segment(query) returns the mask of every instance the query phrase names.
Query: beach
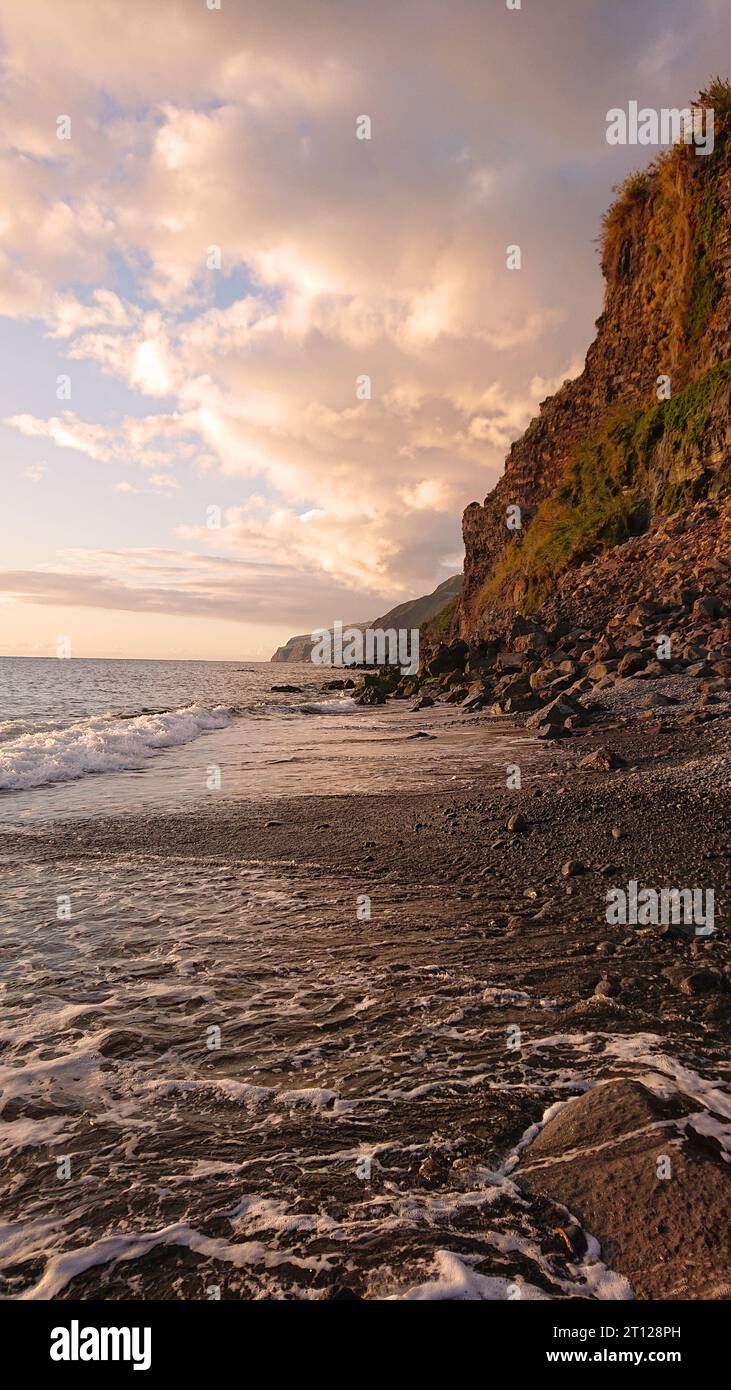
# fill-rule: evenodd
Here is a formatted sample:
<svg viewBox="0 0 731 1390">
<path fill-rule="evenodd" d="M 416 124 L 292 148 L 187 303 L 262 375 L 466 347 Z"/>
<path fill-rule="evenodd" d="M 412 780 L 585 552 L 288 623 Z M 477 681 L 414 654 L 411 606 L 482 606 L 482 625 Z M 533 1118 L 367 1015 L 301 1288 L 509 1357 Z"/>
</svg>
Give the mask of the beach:
<svg viewBox="0 0 731 1390">
<path fill-rule="evenodd" d="M 602 723 L 563 743 L 541 744 L 513 718 L 443 706 L 416 711 L 396 700 L 374 711 L 324 689 L 329 673 L 286 672 L 295 692 L 271 694 L 279 674 L 269 666 L 226 724 L 111 772 L 26 790 L 0 798 L 0 850 L 5 888 L 2 939 L 2 1293 L 7 1299 L 728 1298 L 730 1073 L 725 1040 L 729 1019 L 729 729 L 725 716 L 695 723 L 694 702 L 637 717 L 652 682 L 626 681 L 611 696 Z M 607 890 L 635 879 L 645 884 L 701 884 L 715 893 L 715 930 L 702 938 L 662 925 L 608 925 Z M 578 765 L 596 750 L 615 755 L 617 765 L 604 771 Z M 218 793 L 204 786 L 212 765 L 222 769 Z M 519 767 L 521 786 L 508 786 L 507 767 Z"/>
</svg>

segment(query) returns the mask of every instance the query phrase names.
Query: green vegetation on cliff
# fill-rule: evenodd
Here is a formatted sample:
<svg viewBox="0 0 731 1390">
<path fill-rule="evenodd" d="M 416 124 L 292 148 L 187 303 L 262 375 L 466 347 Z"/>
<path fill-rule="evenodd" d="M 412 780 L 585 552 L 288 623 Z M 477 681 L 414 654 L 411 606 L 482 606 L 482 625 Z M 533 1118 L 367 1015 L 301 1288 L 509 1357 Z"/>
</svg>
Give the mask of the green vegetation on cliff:
<svg viewBox="0 0 731 1390">
<path fill-rule="evenodd" d="M 569 565 L 578 564 L 646 529 L 654 514 L 670 514 L 706 491 L 709 479 L 696 460 L 721 390 L 731 382 L 731 361 L 714 368 L 674 397 L 639 414 L 619 406 L 609 412 L 599 432 L 576 448 L 558 489 L 541 503 L 525 531 L 510 546 L 480 594 L 482 604 L 489 605 L 514 581 L 523 580 L 519 607 L 533 612 L 551 594 L 559 577 Z"/>
</svg>

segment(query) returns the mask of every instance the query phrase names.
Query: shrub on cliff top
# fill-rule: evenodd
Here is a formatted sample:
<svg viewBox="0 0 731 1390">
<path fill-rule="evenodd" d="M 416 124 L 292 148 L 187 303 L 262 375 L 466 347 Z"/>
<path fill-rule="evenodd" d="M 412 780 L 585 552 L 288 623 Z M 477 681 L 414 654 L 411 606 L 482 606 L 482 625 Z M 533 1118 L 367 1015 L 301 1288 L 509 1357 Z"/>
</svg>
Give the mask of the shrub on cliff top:
<svg viewBox="0 0 731 1390">
<path fill-rule="evenodd" d="M 631 172 L 620 185 L 616 185 L 613 191 L 617 193 L 617 198 L 603 215 L 600 240 L 602 256 L 602 269 L 608 279 L 616 278 L 622 244 L 626 238 L 638 225 L 642 210 L 651 192 L 656 167 L 653 163 L 645 169 Z"/>
<path fill-rule="evenodd" d="M 674 179 L 681 161 L 705 179 L 708 173 L 711 157 L 697 157 L 690 147 L 681 142 L 662 152 L 644 169 L 631 172 L 620 185 L 614 186 L 617 197 L 603 216 L 600 242 L 603 272 L 612 281 L 618 274 L 623 245 L 638 231 L 646 206 L 651 199 L 661 199 L 665 204 L 674 201 Z M 731 129 L 731 82 L 716 76 L 690 105 L 714 109 L 714 150 L 723 145 Z M 698 321 L 702 328 L 712 312 L 712 288 L 709 275 L 710 243 L 707 236 L 700 244 L 701 253 L 707 250 L 706 260 L 702 263 L 694 256 L 698 282 L 693 289 L 692 297 Z M 708 206 L 700 211 L 705 233 L 709 231 L 709 210 Z M 664 218 L 672 220 L 675 210 L 670 206 L 663 208 Z"/>
</svg>

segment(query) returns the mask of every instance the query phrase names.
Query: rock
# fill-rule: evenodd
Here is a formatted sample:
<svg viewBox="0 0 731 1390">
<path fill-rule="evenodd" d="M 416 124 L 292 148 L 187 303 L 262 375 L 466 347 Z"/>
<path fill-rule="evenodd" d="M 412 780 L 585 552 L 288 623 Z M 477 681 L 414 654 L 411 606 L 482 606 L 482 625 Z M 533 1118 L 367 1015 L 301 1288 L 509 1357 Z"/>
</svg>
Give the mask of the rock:
<svg viewBox="0 0 731 1390">
<path fill-rule="evenodd" d="M 284 684 L 282 685 L 276 685 L 270 688 L 270 693 L 302 693 L 302 688 L 296 685 Z M 324 688 L 336 688 L 333 686 L 328 686 Z"/>
<path fill-rule="evenodd" d="M 538 728 L 544 724 L 563 725 L 569 716 L 586 717 L 583 707 L 572 698 L 565 695 L 559 695 L 531 715 L 526 722 L 526 728 Z"/>
<path fill-rule="evenodd" d="M 508 821 L 505 828 L 512 833 L 520 833 L 525 832 L 528 828 L 528 824 L 524 816 L 520 813 L 515 813 Z"/>
<path fill-rule="evenodd" d="M 355 697 L 356 701 L 359 705 L 380 705 L 385 703 L 387 692 L 382 686 L 374 685 L 369 685 Z"/>
<path fill-rule="evenodd" d="M 581 861 L 575 860 L 569 860 L 564 863 L 561 868 L 561 873 L 563 877 L 571 877 L 579 875 L 586 871 L 585 867 Z"/>
<path fill-rule="evenodd" d="M 604 748 L 598 748 L 581 760 L 579 764 L 580 768 L 599 771 L 608 771 L 627 766 L 625 760 L 617 754 Z"/>
<path fill-rule="evenodd" d="M 604 976 L 596 985 L 594 991 L 594 996 L 602 998 L 616 998 L 620 992 L 620 983 L 614 978 Z"/>
<path fill-rule="evenodd" d="M 468 645 L 459 639 L 449 647 L 443 643 L 439 645 L 437 652 L 425 665 L 425 671 L 428 676 L 437 676 L 460 669 L 464 666 L 468 653 Z"/>
<path fill-rule="evenodd" d="M 510 695 L 501 701 L 502 710 L 506 713 L 514 713 L 532 711 L 541 705 L 541 697 L 534 693 L 522 694 Z M 708 697 L 712 699 L 717 697 Z"/>
<path fill-rule="evenodd" d="M 610 661 L 616 665 L 616 649 L 612 641 L 605 636 L 595 643 L 591 649 L 591 654 L 594 660 L 598 662 L 606 662 Z"/>
<path fill-rule="evenodd" d="M 400 699 L 411 698 L 417 694 L 419 686 L 418 677 L 412 676 L 410 677 L 404 677 L 399 683 L 393 693 L 395 698 Z M 344 687 L 347 688 L 347 682 Z"/>
<path fill-rule="evenodd" d="M 688 1098 L 678 1094 L 665 1101 L 638 1082 L 618 1077 L 600 1082 L 589 1091 L 561 1106 L 522 1153 L 513 1177 L 522 1188 L 562 1204 L 600 1243 L 604 1260 L 628 1281 L 623 1293 L 616 1289 L 614 1297 L 628 1296 L 631 1289 L 637 1299 L 722 1299 L 728 1291 L 730 1197 L 727 1167 L 696 1143 L 676 1142 L 684 1129 L 675 1129 L 674 1118 L 683 1122 L 688 1112 Z M 672 1181 L 657 1180 L 657 1156 L 662 1153 L 672 1154 Z"/>
<path fill-rule="evenodd" d="M 495 693 L 501 697 L 506 697 L 527 695 L 532 693 L 528 675 L 522 674 L 508 676 L 501 679 L 495 687 Z"/>
<path fill-rule="evenodd" d="M 503 651 L 498 654 L 497 661 L 498 668 L 503 671 L 510 672 L 521 672 L 523 666 L 524 658 L 523 654 L 513 651 Z"/>
<path fill-rule="evenodd" d="M 628 621 L 631 625 L 636 626 L 644 627 L 652 624 L 657 614 L 657 609 L 654 603 L 646 601 L 642 601 L 634 606 L 630 611 L 628 615 Z"/>
<path fill-rule="evenodd" d="M 411 712 L 416 712 L 422 709 L 434 706 L 434 698 L 430 695 L 426 693 L 419 696 L 409 708 Z"/>
<path fill-rule="evenodd" d="M 663 677 L 667 674 L 667 668 L 662 665 L 659 661 L 653 660 L 649 660 L 642 669 L 635 673 L 637 678 L 642 680 L 659 679 Z"/>
<path fill-rule="evenodd" d="M 554 1229 L 554 1233 L 574 1259 L 582 1260 L 588 1249 L 587 1237 L 579 1225 L 570 1225 L 566 1227 L 558 1227 Z"/>
<path fill-rule="evenodd" d="M 531 688 L 537 691 L 546 690 L 552 685 L 556 678 L 555 673 L 552 668 L 546 667 L 542 667 L 530 674 L 529 680 Z"/>
<path fill-rule="evenodd" d="M 627 651 L 619 663 L 618 672 L 620 676 L 630 676 L 635 674 L 644 668 L 647 663 L 646 657 L 640 652 L 633 652 Z"/>
<path fill-rule="evenodd" d="M 597 682 L 607 676 L 612 668 L 616 667 L 616 662 L 612 663 L 612 667 L 603 661 L 595 661 L 588 667 L 587 675 L 593 682 Z"/>
<path fill-rule="evenodd" d="M 670 706 L 679 704 L 677 699 L 663 694 L 657 691 L 653 691 L 642 700 L 642 706 L 645 708 L 657 708 Z"/>
<path fill-rule="evenodd" d="M 696 621 L 702 621 L 706 619 L 714 620 L 726 616 L 728 611 L 722 600 L 713 594 L 705 594 L 698 598 L 693 605 L 692 618 Z"/>
<path fill-rule="evenodd" d="M 546 741 L 564 738 L 570 736 L 569 732 L 564 728 L 563 724 L 555 724 L 545 723 L 538 726 L 535 732 L 538 739 Z"/>
<path fill-rule="evenodd" d="M 683 978 L 680 982 L 679 988 L 685 995 L 696 996 L 702 994 L 719 992 L 723 990 L 725 983 L 724 976 L 716 970 L 703 968 L 692 972 Z"/>
</svg>

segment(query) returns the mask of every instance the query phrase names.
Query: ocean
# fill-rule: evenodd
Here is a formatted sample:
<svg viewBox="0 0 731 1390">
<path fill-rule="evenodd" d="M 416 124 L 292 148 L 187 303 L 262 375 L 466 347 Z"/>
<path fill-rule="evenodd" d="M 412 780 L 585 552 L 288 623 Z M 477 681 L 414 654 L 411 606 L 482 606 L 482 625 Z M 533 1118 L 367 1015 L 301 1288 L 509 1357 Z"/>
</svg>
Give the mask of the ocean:
<svg viewBox="0 0 731 1390">
<path fill-rule="evenodd" d="M 0 658 L 0 822 L 206 807 L 215 799 L 414 789 L 418 786 L 466 782 L 485 759 L 485 739 L 455 739 L 453 711 L 436 709 L 432 721 L 442 729 L 441 739 L 408 739 L 414 721 L 405 704 L 360 708 L 349 693 L 327 690 L 328 684 L 353 672 L 295 664 L 8 658 Z M 271 692 L 275 685 L 297 686 L 294 693 Z"/>
</svg>

